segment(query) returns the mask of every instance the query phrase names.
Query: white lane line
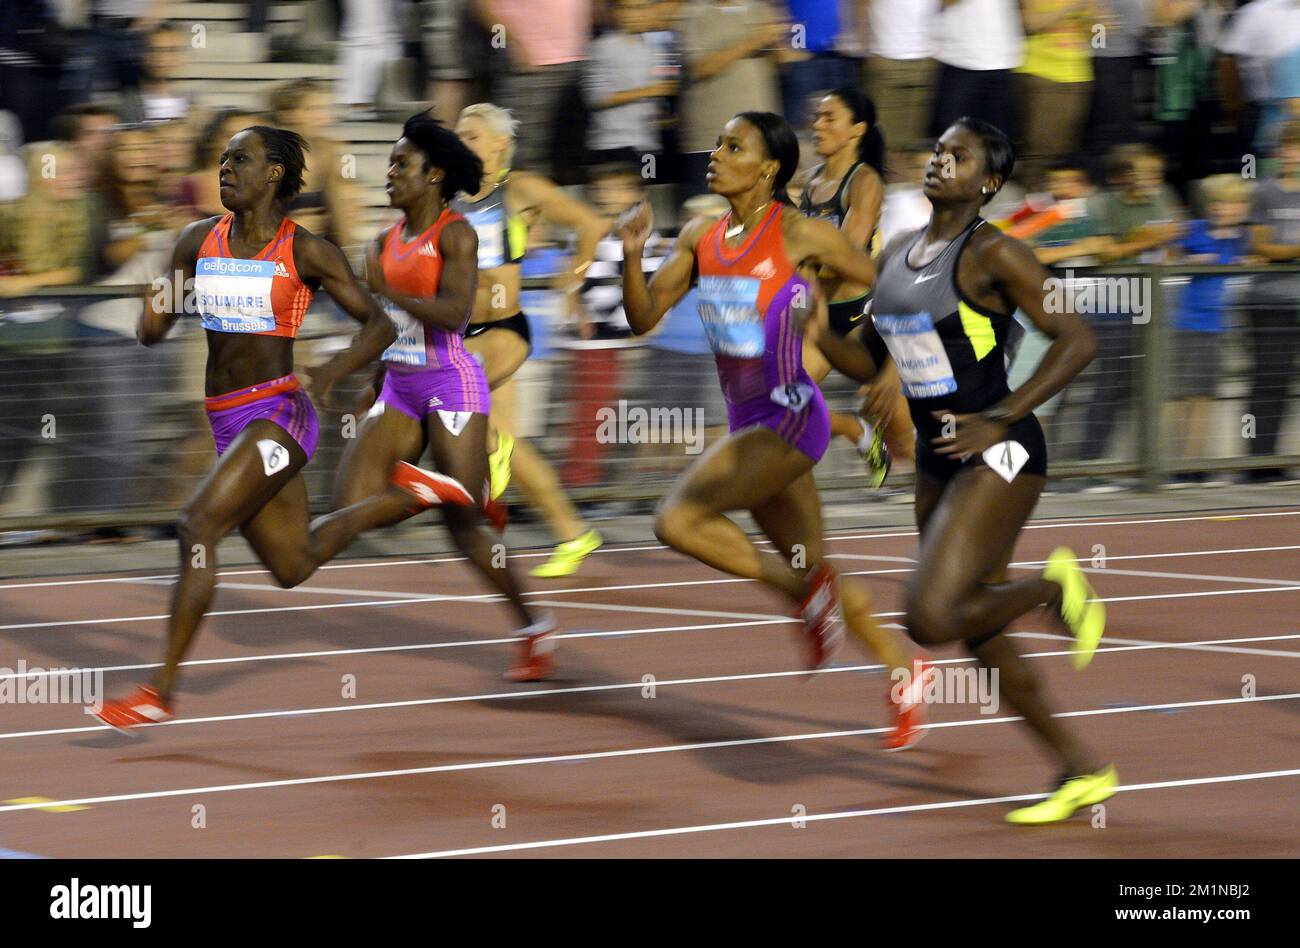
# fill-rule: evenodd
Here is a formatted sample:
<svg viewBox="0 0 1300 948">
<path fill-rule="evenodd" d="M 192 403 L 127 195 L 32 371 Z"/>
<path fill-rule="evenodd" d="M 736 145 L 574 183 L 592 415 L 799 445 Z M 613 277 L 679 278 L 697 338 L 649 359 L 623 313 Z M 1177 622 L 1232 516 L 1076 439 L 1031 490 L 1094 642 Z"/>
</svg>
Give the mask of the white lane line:
<svg viewBox="0 0 1300 948">
<path fill-rule="evenodd" d="M 1102 568 L 1083 567 L 1083 572 L 1099 575 L 1111 574 L 1147 578 L 1183 579 L 1200 581 L 1251 584 L 1274 587 L 1281 586 L 1300 587 L 1300 581 L 1281 579 L 1271 579 L 1231 576 L 1212 574 L 1192 574 L 1169 572 L 1121 569 L 1107 566 Z"/>
<path fill-rule="evenodd" d="M 249 615 L 364 607 L 393 607 L 419 603 L 453 601 L 494 603 L 500 601 L 499 597 L 422 596 L 414 599 L 394 600 L 390 599 L 280 607 L 266 607 L 237 610 L 218 610 L 207 613 L 206 617 Z M 75 620 L 60 620 L 0 625 L 0 631 L 105 625 L 135 622 L 164 621 L 169 618 L 166 614 Z M 1187 598 L 1282 591 L 1295 592 L 1300 586 L 1284 586 L 1275 588 L 1256 588 L 1102 598 L 1101 602 L 1119 602 Z M 581 590 L 539 590 L 524 595 L 552 596 L 569 592 L 588 592 L 619 588 L 656 588 L 654 583 L 636 587 L 592 587 Z M 635 611 L 639 608 L 612 603 L 595 605 L 612 612 Z M 842 575 L 866 575 L 863 573 L 847 572 Z"/>
<path fill-rule="evenodd" d="M 497 636 L 491 638 L 353 648 L 328 649 L 283 653 L 260 654 L 184 661 L 180 663 L 180 668 L 268 661 L 284 661 L 379 653 L 506 645 L 513 645 L 519 640 L 510 636 Z M 640 628 L 562 632 L 556 634 L 556 639 L 614 638 L 674 632 L 734 628 L 750 628 L 769 625 L 797 624 L 800 620 L 792 618 L 771 619 Z M 39 677 L 59 677 L 71 674 L 79 675 L 88 671 L 102 673 L 145 670 L 163 667 L 156 662 L 87 668 L 74 668 L 30 670 L 24 673 L 12 672 L 0 673 L 0 679 L 33 679 Z"/>
<path fill-rule="evenodd" d="M 1300 591 L 1300 586 L 1283 586 L 1281 587 L 1238 589 L 1206 591 L 1183 593 L 1155 594 L 1101 598 L 1097 601 L 1109 603 L 1119 602 L 1208 597 L 1273 592 L 1295 592 Z"/>
<path fill-rule="evenodd" d="M 1142 525 L 1203 521 L 1231 521 L 1256 518 L 1300 516 L 1300 510 L 1290 511 L 1250 513 L 1237 513 L 1225 512 L 1207 515 L 1153 519 L 1123 520 L 1080 519 L 1046 523 L 1027 523 L 1023 529 L 1036 530 L 1091 526 Z M 825 541 L 893 538 L 918 536 L 918 530 L 884 533 L 864 533 L 828 535 Z"/>
<path fill-rule="evenodd" d="M 684 752 L 759 745 L 855 737 L 883 733 L 891 728 L 866 728 L 860 729 L 693 743 L 638 748 L 439 765 L 391 770 L 329 775 L 234 784 L 151 791 L 29 803 L 0 805 L 0 813 L 60 806 L 90 805 L 194 795 L 357 781 L 450 772 L 456 772 Z M 1065 712 L 1059 712 L 1054 716 L 1063 718 L 1086 717 L 1188 708 L 1197 708 L 1300 699 L 1300 693 L 1242 698 L 1218 699 Z M 931 723 L 923 726 L 931 730 L 946 728 L 1013 723 L 1019 721 L 1018 716 Z"/>
<path fill-rule="evenodd" d="M 660 837 L 742 829 L 793 825 L 794 816 L 779 817 L 669 828 L 476 847 L 385 857 L 389 859 L 424 859 L 476 855 Z M 805 815 L 797 818 L 804 823 L 851 819 L 875 816 L 923 812 L 1018 802 L 1044 799 L 1048 794 L 1036 793 L 888 807 Z M 1174 780 L 1119 786 L 1116 793 L 1176 788 L 1300 776 L 1300 769 L 1282 770 Z"/>
<path fill-rule="evenodd" d="M 1271 657 L 1300 658 L 1300 652 L 1296 651 L 1261 649 L 1218 644 L 1222 641 L 1251 641 L 1247 639 L 1225 640 L 1216 640 L 1209 642 L 1185 643 L 1174 644 L 1142 639 L 1120 638 L 1106 635 L 1105 640 L 1108 644 L 1146 649 L 1169 649 L 1255 655 Z M 1072 641 L 1072 637 L 1054 633 L 1024 632 L 1009 633 L 1021 638 Z M 1099 653 L 1103 651 L 1116 651 L 1120 649 L 1098 649 Z"/>
<path fill-rule="evenodd" d="M 156 574 L 91 578 L 71 580 L 58 580 L 0 584 L 0 590 L 54 587 L 80 585 L 133 583 L 156 580 L 176 581 L 179 574 Z M 369 560 L 358 562 L 332 563 L 318 567 L 318 571 L 362 569 L 461 562 L 468 562 L 461 554 L 430 558 Z M 661 544 L 639 546 L 603 546 L 589 555 L 647 551 L 660 551 L 668 549 Z M 239 570 L 223 570 L 218 572 L 218 577 L 235 576 L 270 575 L 270 571 L 262 567 Z M 508 552 L 509 558 L 532 558 L 551 557 L 553 550 L 546 549 L 538 551 Z"/>
<path fill-rule="evenodd" d="M 1252 513 L 1222 513 L 1213 515 L 1120 521 L 1082 519 L 1042 524 L 1028 524 L 1024 529 L 1050 529 L 1084 526 L 1138 525 L 1211 520 L 1228 521 L 1263 517 L 1300 516 L 1300 511 Z M 83 579 L 0 584 L 0 590 L 77 585 L 124 583 L 161 579 L 176 581 L 177 574 L 160 574 L 151 576 L 105 577 Z M 464 556 L 447 556 L 434 558 L 402 559 L 326 564 L 321 570 L 363 569 L 410 565 L 422 565 L 465 561 Z M 880 539 L 918 536 L 918 532 L 914 530 L 898 532 L 875 532 L 837 535 L 832 533 L 825 537 L 826 542 L 863 539 Z M 667 547 L 657 544 L 636 546 L 606 546 L 594 551 L 593 556 L 644 551 L 665 551 Z M 220 571 L 217 576 L 268 575 L 267 569 L 248 569 L 235 571 Z M 552 555 L 550 550 L 510 553 L 510 557 L 533 558 Z"/>
<path fill-rule="evenodd" d="M 1200 550 L 1143 554 L 1115 555 L 1105 554 L 1102 558 L 1106 561 L 1145 559 L 1156 559 L 1243 553 L 1286 551 L 1300 550 L 1300 546 L 1295 545 L 1248 548 L 1229 548 L 1213 550 Z M 1024 561 L 1008 564 L 1015 567 L 1040 567 L 1046 565 L 1046 561 Z M 1095 557 L 1077 557 L 1075 562 L 1091 562 Z"/>
<path fill-rule="evenodd" d="M 192 718 L 178 718 L 165 722 L 141 725 L 145 728 L 168 727 L 279 717 L 303 717 L 323 714 L 505 699 L 534 698 L 576 693 L 608 692 L 644 687 L 645 681 L 634 682 L 441 697 L 284 710 L 253 712 Z M 808 676 L 849 672 L 884 671 L 886 666 L 876 664 L 862 665 L 838 665 L 810 672 L 805 669 L 778 672 L 734 674 L 692 678 L 656 680 L 655 687 L 739 682 L 781 678 L 804 678 Z M 97 732 L 102 730 L 101 724 L 81 727 L 0 733 L 0 740 Z M 1153 643 L 1131 645 L 1108 645 L 1098 648 L 1097 654 L 1187 648 L 1191 643 Z M 1063 657 L 1073 654 L 1068 650 L 1024 653 L 1021 657 L 1027 659 Z M 933 665 L 958 665 L 974 663 L 977 659 L 966 656 L 931 660 Z M 1017 632 L 1010 635 L 1027 638 L 1044 638 L 1068 641 L 1068 637 L 1043 633 Z M 566 636 L 574 638 L 612 635 L 617 633 L 577 633 Z M 1300 635 L 1260 637 L 1267 639 L 1289 638 L 1298 639 Z M 485 644 L 505 644 L 512 640 L 491 640 Z M 1195 644 L 1207 649 L 1213 642 Z M 1281 653 L 1289 657 L 1300 657 L 1297 653 Z M 1261 649 L 1253 654 L 1268 654 Z M 705 627 L 682 627 L 686 630 Z M 1249 641 L 1239 639 L 1225 641 Z"/>
</svg>

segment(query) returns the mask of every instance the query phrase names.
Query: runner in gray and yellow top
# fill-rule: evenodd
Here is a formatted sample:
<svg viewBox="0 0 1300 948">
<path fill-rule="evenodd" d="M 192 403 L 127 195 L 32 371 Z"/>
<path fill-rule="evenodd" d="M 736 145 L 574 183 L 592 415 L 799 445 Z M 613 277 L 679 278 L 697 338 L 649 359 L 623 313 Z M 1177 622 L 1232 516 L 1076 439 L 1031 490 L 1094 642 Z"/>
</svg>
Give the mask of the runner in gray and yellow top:
<svg viewBox="0 0 1300 948">
<path fill-rule="evenodd" d="M 1113 766 L 1104 766 L 1052 713 L 1038 678 L 1004 633 L 1012 621 L 1044 604 L 1054 609 L 1073 635 L 1074 665 L 1081 669 L 1090 662 L 1104 630 L 1105 614 L 1070 549 L 1057 548 L 1040 574 L 1008 581 L 1006 573 L 1018 536 L 1045 486 L 1046 452 L 1033 410 L 1065 386 L 1090 362 L 1096 347 L 1091 331 L 1076 314 L 1047 312 L 1048 275 L 1028 247 L 985 223 L 979 212 L 1007 180 L 1015 163 L 1012 148 L 1004 133 L 983 121 L 962 117 L 936 143 L 922 187 L 933 208 L 925 229 L 895 238 L 882 255 L 869 324 L 842 339 L 828 329 L 825 306 L 819 305 L 811 336 L 838 370 L 865 382 L 889 359 L 896 364 L 918 430 L 916 508 L 921 551 L 905 597 L 907 631 L 923 646 L 962 641 L 984 667 L 997 672 L 1002 694 L 1059 762 L 1064 774 L 1059 788 L 1042 802 L 1007 813 L 1007 821 L 1020 824 L 1054 823 L 1113 794 L 1119 778 Z M 1014 393 L 1007 386 L 1004 352 L 1017 306 L 1053 342 L 1034 374 Z"/>
</svg>

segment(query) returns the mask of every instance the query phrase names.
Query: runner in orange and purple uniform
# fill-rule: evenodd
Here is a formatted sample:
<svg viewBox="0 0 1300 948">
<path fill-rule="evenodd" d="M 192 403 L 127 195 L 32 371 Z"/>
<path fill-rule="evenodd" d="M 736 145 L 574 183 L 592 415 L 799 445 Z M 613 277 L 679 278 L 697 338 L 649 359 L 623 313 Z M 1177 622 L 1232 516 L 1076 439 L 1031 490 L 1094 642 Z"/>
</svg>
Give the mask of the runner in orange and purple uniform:
<svg viewBox="0 0 1300 948">
<path fill-rule="evenodd" d="M 137 333 L 143 345 L 157 345 L 191 305 L 207 331 L 206 403 L 218 457 L 217 463 L 181 513 L 177 525 L 181 571 L 172 598 L 164 662 L 152 685 L 139 687 L 125 699 L 106 702 L 97 716 L 104 724 L 121 729 L 167 720 L 173 715 L 172 696 L 181 663 L 212 600 L 216 583 L 218 542 L 237 527 L 280 584 L 293 586 L 314 569 L 309 543 L 307 490 L 301 472 L 315 450 L 319 428 L 312 403 L 293 372 L 293 343 L 316 288 L 323 288 L 362 328 L 351 345 L 308 374 L 315 396 L 325 397 L 338 380 L 376 359 L 397 335 L 383 310 L 355 279 L 340 249 L 302 229 L 285 216 L 285 207 L 301 189 L 305 165 L 304 142 L 295 132 L 255 125 L 232 136 L 219 162 L 221 201 L 231 213 L 191 223 L 177 241 L 163 291 L 145 301 Z M 410 504 L 410 495 L 390 486 L 387 500 Z M 192 300 L 181 300 L 192 285 Z"/>
<path fill-rule="evenodd" d="M 923 674 L 900 637 L 874 623 L 865 585 L 857 580 L 840 582 L 824 559 L 820 502 L 812 472 L 830 442 L 830 418 L 824 399 L 802 365 L 803 324 L 794 313 L 813 308 L 817 269 L 824 266 L 867 287 L 876 279 L 873 261 L 832 224 L 801 215 L 790 203 L 786 187 L 798 163 L 798 142 L 785 120 L 773 113 L 743 112 L 728 123 L 710 160 L 709 189 L 728 198 L 732 211 L 717 224 L 698 217 L 683 227 L 673 252 L 648 284 L 639 261 L 653 225 L 649 208 L 642 203 L 625 214 L 617 229 L 624 243 L 624 307 L 631 327 L 639 334 L 649 332 L 698 278 L 699 310 L 716 360 L 732 434 L 710 446 L 689 468 L 662 503 L 655 523 L 656 535 L 669 546 L 727 573 L 763 582 L 798 603 L 807 638 L 810 668 L 825 666 L 843 635 L 837 614 L 842 594 L 845 620 L 857 637 L 889 666 L 919 684 Z M 895 726 L 884 742 L 887 749 L 904 749 L 922 736 L 917 689 L 905 688 L 901 701 L 894 702 Z M 762 552 L 726 513 L 746 509 L 777 548 L 777 554 Z"/>
</svg>

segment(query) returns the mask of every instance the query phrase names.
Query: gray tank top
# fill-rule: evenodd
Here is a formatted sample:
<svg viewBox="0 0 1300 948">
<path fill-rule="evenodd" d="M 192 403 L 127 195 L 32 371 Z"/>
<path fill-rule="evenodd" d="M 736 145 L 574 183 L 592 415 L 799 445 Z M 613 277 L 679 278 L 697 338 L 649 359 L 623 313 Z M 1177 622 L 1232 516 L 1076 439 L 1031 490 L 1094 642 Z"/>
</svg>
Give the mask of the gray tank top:
<svg viewBox="0 0 1300 948">
<path fill-rule="evenodd" d="M 986 222 L 979 217 L 928 264 L 916 269 L 907 262 L 910 253 L 925 231 L 921 230 L 885 262 L 874 288 L 872 322 L 880 341 L 871 347 L 879 362 L 886 348 L 896 364 L 917 430 L 926 438 L 937 436 L 940 424 L 930 413 L 938 409 L 962 413 L 983 411 L 1008 395 L 1005 350 L 1016 320 L 1010 315 L 995 312 L 964 297 L 957 286 L 957 264 L 972 234 Z"/>
</svg>

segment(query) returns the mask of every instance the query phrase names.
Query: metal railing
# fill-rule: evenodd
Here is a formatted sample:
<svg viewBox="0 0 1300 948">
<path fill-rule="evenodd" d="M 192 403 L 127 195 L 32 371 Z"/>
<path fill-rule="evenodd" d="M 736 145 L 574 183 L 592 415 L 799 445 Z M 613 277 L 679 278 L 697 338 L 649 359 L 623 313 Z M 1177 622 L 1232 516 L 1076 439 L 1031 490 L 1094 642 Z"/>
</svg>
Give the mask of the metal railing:
<svg viewBox="0 0 1300 948">
<path fill-rule="evenodd" d="M 1143 312 L 1086 314 L 1102 341 L 1097 359 L 1069 388 L 1038 412 L 1048 435 L 1052 477 L 1130 478 L 1152 489 L 1180 474 L 1300 466 L 1300 426 L 1292 380 L 1300 355 L 1300 303 L 1264 305 L 1249 284 L 1260 276 L 1300 275 L 1300 268 L 1145 266 L 1076 271 L 1071 293 L 1090 281 L 1113 280 L 1142 295 Z M 167 524 L 210 467 L 214 454 L 202 409 L 205 339 L 191 320 L 160 346 L 145 350 L 124 334 L 103 331 L 88 314 L 92 304 L 142 295 L 143 286 L 44 289 L 21 299 L 0 299 L 0 530 Z M 580 341 L 560 319 L 546 278 L 524 280 L 524 308 L 532 314 L 537 354 L 517 375 L 518 435 L 530 438 L 555 465 L 575 501 L 636 501 L 658 498 L 702 445 L 691 424 L 715 435 L 727 424 L 710 355 L 685 354 L 657 337 Z M 314 509 L 325 509 L 362 376 L 339 386 L 331 405 L 318 405 L 322 442 L 306 473 Z M 1222 331 L 1200 333 L 1179 326 L 1178 310 L 1192 276 L 1229 278 L 1232 302 L 1224 307 Z M 321 359 L 353 326 L 321 295 L 309 313 L 298 348 L 299 367 Z M 829 490 L 862 489 L 861 464 L 847 442 L 835 442 L 817 472 L 820 486 Z M 856 410 L 858 387 L 832 372 L 822 386 L 833 409 Z M 1028 372 L 1047 344 L 1030 333 L 1012 365 L 1013 380 Z M 911 476 L 900 468 L 890 483 L 907 486 Z"/>
</svg>

